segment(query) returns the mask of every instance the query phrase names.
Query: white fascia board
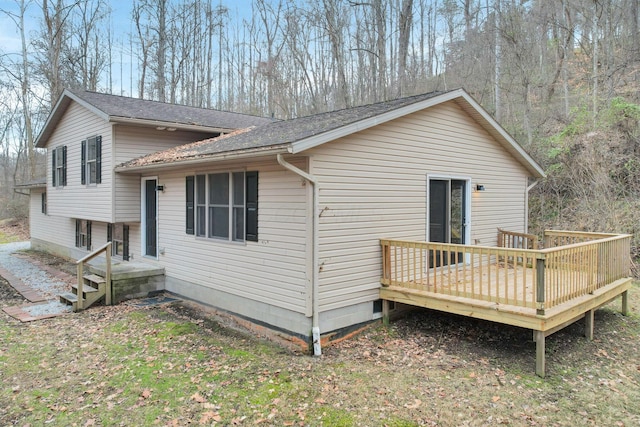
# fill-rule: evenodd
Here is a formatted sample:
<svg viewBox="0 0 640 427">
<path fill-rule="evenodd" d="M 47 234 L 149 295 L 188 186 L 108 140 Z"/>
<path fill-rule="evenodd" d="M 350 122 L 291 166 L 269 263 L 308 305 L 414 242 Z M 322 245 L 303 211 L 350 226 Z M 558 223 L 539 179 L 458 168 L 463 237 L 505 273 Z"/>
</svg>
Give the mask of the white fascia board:
<svg viewBox="0 0 640 427">
<path fill-rule="evenodd" d="M 67 108 L 72 101 L 76 102 L 107 122 L 109 120 L 109 116 L 101 110 L 81 99 L 68 90 L 65 89 L 51 111 L 40 133 L 35 140 L 35 146 L 39 148 L 44 148 L 44 145 L 42 141 L 43 138 L 48 139 L 60 119 L 62 114 L 62 110 Z"/>
<path fill-rule="evenodd" d="M 457 89 L 438 96 L 400 108 L 372 117 L 317 135 L 292 143 L 290 150 L 290 154 L 296 154 L 323 144 L 375 126 L 436 105 L 459 98 L 463 99 L 484 118 L 487 122 L 520 157 L 520 161 L 525 164 L 530 171 L 542 178 L 546 176 L 543 170 L 515 140 L 463 89 Z"/>
<path fill-rule="evenodd" d="M 297 154 L 301 152 L 348 135 L 371 128 L 378 125 L 433 106 L 459 97 L 464 91 L 458 89 L 432 98 L 396 109 L 334 129 L 324 133 L 320 134 L 292 143 L 290 154 Z"/>
<path fill-rule="evenodd" d="M 517 143 L 509 133 L 488 113 L 470 96 L 466 92 L 462 92 L 462 97 L 486 120 L 521 157 L 523 161 L 529 164 L 531 169 L 538 173 L 540 178 L 544 178 L 546 175 L 544 171 L 530 155 L 523 149 L 521 145 Z"/>
<path fill-rule="evenodd" d="M 82 99 L 78 97 L 71 92 L 70 92 L 65 89 L 64 94 L 85 108 L 105 121 L 109 121 L 109 115 L 104 112 L 93 105 Z"/>
</svg>

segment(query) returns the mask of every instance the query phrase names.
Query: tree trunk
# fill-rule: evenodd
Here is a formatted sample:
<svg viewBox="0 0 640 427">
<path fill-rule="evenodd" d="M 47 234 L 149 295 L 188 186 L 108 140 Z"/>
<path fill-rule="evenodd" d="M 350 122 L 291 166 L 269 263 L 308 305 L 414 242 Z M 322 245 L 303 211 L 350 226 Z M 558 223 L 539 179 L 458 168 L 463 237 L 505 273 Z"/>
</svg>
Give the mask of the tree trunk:
<svg viewBox="0 0 640 427">
<path fill-rule="evenodd" d="M 398 26 L 399 26 L 398 59 L 398 73 L 397 96 L 399 97 L 403 95 L 406 84 L 406 71 L 409 42 L 411 32 L 413 15 L 413 0 L 402 0 L 402 4 Z"/>
</svg>

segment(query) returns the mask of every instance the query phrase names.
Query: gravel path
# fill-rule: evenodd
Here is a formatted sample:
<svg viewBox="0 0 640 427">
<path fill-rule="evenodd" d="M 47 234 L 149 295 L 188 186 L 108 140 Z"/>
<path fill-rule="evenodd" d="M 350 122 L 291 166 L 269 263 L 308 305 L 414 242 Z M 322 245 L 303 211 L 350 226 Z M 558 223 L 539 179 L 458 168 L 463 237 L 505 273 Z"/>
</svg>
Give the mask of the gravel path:
<svg viewBox="0 0 640 427">
<path fill-rule="evenodd" d="M 58 302 L 58 294 L 62 293 L 68 290 L 68 286 L 65 282 L 53 277 L 27 260 L 14 256 L 14 252 L 30 248 L 30 242 L 17 242 L 0 245 L 0 266 L 22 281 L 27 286 L 37 291 L 51 301 L 45 303 L 33 306 L 23 309 L 33 316 L 38 316 L 72 311 L 70 307 Z"/>
</svg>

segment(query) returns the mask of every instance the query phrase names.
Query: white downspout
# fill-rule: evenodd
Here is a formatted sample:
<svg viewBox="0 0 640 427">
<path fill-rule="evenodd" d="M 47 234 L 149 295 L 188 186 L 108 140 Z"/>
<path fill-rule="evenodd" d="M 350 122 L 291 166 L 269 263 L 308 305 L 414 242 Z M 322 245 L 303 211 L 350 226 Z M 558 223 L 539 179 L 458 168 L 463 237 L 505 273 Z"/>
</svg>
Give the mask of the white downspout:
<svg viewBox="0 0 640 427">
<path fill-rule="evenodd" d="M 318 258 L 319 250 L 318 235 L 319 211 L 318 207 L 319 193 L 319 187 L 318 182 L 314 176 L 305 172 L 284 160 L 282 154 L 277 154 L 277 161 L 280 165 L 307 180 L 313 187 L 313 201 L 312 236 L 312 264 L 313 268 L 312 277 L 312 327 L 313 349 L 314 356 L 319 356 L 322 354 L 321 349 L 319 321 L 319 308 L 318 303 L 319 299 L 318 290 L 318 279 L 319 263 Z"/>
<path fill-rule="evenodd" d="M 530 190 L 534 188 L 539 182 L 539 180 L 536 180 L 526 188 L 525 195 L 525 209 L 524 228 L 524 232 L 528 234 L 528 223 L 529 207 L 528 202 L 529 204 L 529 194 Z"/>
</svg>

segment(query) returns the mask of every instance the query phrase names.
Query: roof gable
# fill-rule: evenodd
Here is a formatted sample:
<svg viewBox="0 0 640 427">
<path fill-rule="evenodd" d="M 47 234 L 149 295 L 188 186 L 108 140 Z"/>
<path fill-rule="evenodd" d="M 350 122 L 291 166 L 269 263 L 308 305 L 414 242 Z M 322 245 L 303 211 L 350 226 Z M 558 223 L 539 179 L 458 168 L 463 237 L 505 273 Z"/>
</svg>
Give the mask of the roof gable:
<svg viewBox="0 0 640 427">
<path fill-rule="evenodd" d="M 384 102 L 324 113 L 289 120 L 270 123 L 261 127 L 189 144 L 133 160 L 117 167 L 117 171 L 132 171 L 157 167 L 170 167 L 185 163 L 209 161 L 233 157 L 272 154 L 278 152 L 299 153 L 337 139 L 445 102 L 454 101 L 475 120 L 530 172 L 532 176 L 543 177 L 544 173 L 542 169 L 510 135 L 469 95 L 462 89 L 446 92 L 435 92 Z"/>
<path fill-rule="evenodd" d="M 36 147 L 44 147 L 47 141 L 69 106 L 72 102 L 76 102 L 107 122 L 124 123 L 189 130 L 227 133 L 236 129 L 264 125 L 275 120 L 266 118 L 230 112 L 179 105 L 86 91 L 77 91 L 65 90 L 58 100 L 47 120 L 43 129 L 36 140 Z"/>
</svg>

